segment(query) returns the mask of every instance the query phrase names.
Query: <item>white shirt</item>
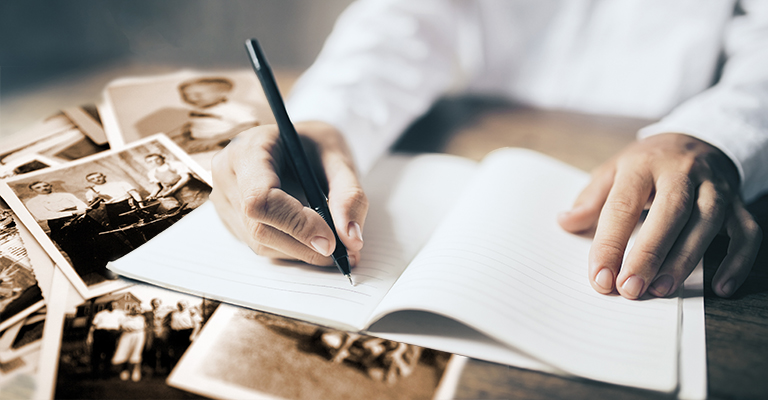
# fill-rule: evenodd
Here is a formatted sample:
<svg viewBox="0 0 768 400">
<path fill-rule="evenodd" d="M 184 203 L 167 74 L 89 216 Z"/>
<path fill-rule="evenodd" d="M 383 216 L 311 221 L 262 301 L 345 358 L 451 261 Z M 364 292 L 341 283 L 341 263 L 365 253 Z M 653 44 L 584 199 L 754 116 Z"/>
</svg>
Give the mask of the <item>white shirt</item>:
<svg viewBox="0 0 768 400">
<path fill-rule="evenodd" d="M 255 107 L 242 103 L 228 100 L 206 108 L 195 108 L 190 114 L 190 133 L 193 139 L 203 139 L 212 138 L 230 131 L 238 125 L 249 122 L 254 122 L 258 121 Z"/>
<path fill-rule="evenodd" d="M 161 183 L 161 179 L 159 179 L 157 175 L 166 173 L 175 174 L 179 176 L 182 176 L 186 174 L 191 174 L 191 170 L 184 164 L 180 162 L 174 161 L 164 161 L 166 162 L 162 165 L 154 168 L 148 172 L 148 178 L 151 183 Z"/>
<path fill-rule="evenodd" d="M 122 181 L 116 181 L 114 182 L 110 181 L 100 185 L 95 184 L 89 188 L 85 195 L 88 202 L 92 201 L 100 195 L 106 198 L 108 203 L 115 203 L 129 198 L 130 196 L 129 191 L 137 190 L 133 186 L 126 182 Z"/>
<path fill-rule="evenodd" d="M 66 217 L 85 212 L 87 205 L 71 193 L 61 192 L 54 192 L 49 194 L 39 194 L 25 201 L 25 205 L 32 215 L 39 221 L 49 220 Z"/>
<path fill-rule="evenodd" d="M 121 310 L 111 310 L 106 309 L 97 313 L 94 317 L 92 324 L 94 329 L 109 330 L 119 330 L 121 326 L 122 321 L 125 316 L 125 312 Z"/>
<path fill-rule="evenodd" d="M 123 315 L 120 321 L 120 330 L 127 332 L 132 332 L 143 331 L 146 326 L 146 321 L 143 315 L 139 314 L 140 315 Z"/>
<path fill-rule="evenodd" d="M 195 322 L 191 313 L 188 308 L 182 311 L 176 310 L 171 313 L 170 322 L 170 327 L 172 330 L 176 330 L 193 329 L 195 326 Z"/>
<path fill-rule="evenodd" d="M 459 92 L 500 96 L 531 106 L 594 113 L 664 119 L 638 132 L 640 137 L 666 132 L 686 133 L 717 146 L 734 161 L 741 177 L 743 198 L 748 202 L 768 188 L 768 0 L 743 0 L 737 8 L 734 0 L 534 0 L 507 1 L 489 0 L 357 0 L 342 14 L 314 65 L 298 80 L 288 104 L 293 120 L 321 120 L 333 124 L 345 135 L 361 171 L 365 172 L 411 122 L 426 111 L 437 98 Z M 721 53 L 727 61 L 718 82 L 714 87 Z"/>
</svg>

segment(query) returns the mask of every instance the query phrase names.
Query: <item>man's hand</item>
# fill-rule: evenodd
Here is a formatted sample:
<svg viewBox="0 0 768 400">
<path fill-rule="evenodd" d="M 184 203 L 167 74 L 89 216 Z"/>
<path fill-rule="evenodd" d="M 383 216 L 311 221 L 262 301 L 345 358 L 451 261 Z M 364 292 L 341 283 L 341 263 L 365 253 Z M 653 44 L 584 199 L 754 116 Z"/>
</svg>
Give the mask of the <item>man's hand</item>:
<svg viewBox="0 0 768 400">
<path fill-rule="evenodd" d="M 689 136 L 671 133 L 653 136 L 632 144 L 620 154 L 598 168 L 593 174 L 591 182 L 578 197 L 571 211 L 559 215 L 558 221 L 565 230 L 576 233 L 596 229 L 589 257 L 589 282 L 597 292 L 608 294 L 616 290 L 626 298 L 637 299 L 647 291 L 655 296 L 662 297 L 672 294 L 692 271 L 715 236 L 722 231 L 730 237 L 728 253 L 715 274 L 711 287 L 718 296 L 729 297 L 738 289 L 749 274 L 760 246 L 762 235 L 760 228 L 744 206 L 738 194 L 738 173 L 730 159 L 713 146 Z M 634 245 L 622 264 L 627 242 L 646 206 L 651 206 Z"/>
<path fill-rule="evenodd" d="M 273 258 L 296 259 L 315 265 L 332 265 L 331 255 L 335 247 L 335 239 L 332 231 L 322 217 L 285 191 L 293 183 L 287 181 L 288 160 L 284 159 L 277 125 L 262 125 L 243 131 L 213 159 L 213 190 L 211 197 L 221 218 L 232 233 L 248 245 L 257 254 Z M 363 243 L 362 232 L 368 207 L 368 202 L 356 175 L 352 158 L 341 135 L 334 127 L 322 122 L 307 122 L 295 124 L 297 131 L 303 138 L 308 139 L 316 145 L 319 158 L 327 178 L 329 191 L 329 205 L 337 233 L 347 249 L 351 266 L 357 263 Z"/>
</svg>

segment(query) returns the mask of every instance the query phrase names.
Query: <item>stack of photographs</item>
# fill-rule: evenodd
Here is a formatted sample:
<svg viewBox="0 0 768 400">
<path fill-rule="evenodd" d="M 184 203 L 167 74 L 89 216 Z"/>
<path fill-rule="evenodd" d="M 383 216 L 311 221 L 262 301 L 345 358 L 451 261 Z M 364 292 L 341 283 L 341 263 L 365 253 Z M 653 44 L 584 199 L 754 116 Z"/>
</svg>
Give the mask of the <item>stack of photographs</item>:
<svg viewBox="0 0 768 400">
<path fill-rule="evenodd" d="M 144 244 L 208 200 L 211 189 L 210 163 L 212 156 L 241 131 L 274 121 L 256 77 L 248 70 L 219 72 L 182 71 L 167 75 L 117 80 L 106 87 L 102 106 L 89 105 L 62 110 L 0 144 L 0 344 L 0 390 L 5 398 L 260 398 L 283 399 L 345 398 L 393 399 L 450 398 L 465 358 L 420 347 L 322 327 L 126 279 L 109 272 L 105 265 Z"/>
</svg>

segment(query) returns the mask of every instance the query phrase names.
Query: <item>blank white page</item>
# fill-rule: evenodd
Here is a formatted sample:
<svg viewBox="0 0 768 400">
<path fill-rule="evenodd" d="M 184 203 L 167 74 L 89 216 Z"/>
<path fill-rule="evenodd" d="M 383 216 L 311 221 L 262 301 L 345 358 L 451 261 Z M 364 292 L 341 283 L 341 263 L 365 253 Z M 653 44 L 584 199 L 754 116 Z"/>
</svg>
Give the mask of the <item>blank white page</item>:
<svg viewBox="0 0 768 400">
<path fill-rule="evenodd" d="M 588 180 L 586 173 L 534 152 L 517 149 L 505 149 L 485 158 L 476 177 L 459 200 L 455 208 L 413 261 L 375 313 L 379 316 L 398 310 L 418 309 L 432 311 L 463 322 L 495 339 L 565 371 L 596 380 L 663 391 L 673 391 L 677 384 L 678 299 L 657 299 L 630 301 L 618 296 L 607 296 L 596 293 L 587 281 L 587 258 L 591 240 L 566 233 L 556 224 L 556 214 L 567 209 Z"/>
<path fill-rule="evenodd" d="M 371 313 L 452 206 L 456 198 L 450 195 L 456 186 L 464 187 L 477 166 L 475 162 L 457 157 L 441 155 L 391 156 L 378 164 L 364 182 L 370 202 L 369 214 L 364 229 L 365 244 L 359 265 L 351 270 L 355 286 L 351 286 L 335 267 L 321 268 L 298 262 L 277 261 L 255 255 L 247 246 L 232 236 L 220 220 L 211 202 L 205 204 L 141 247 L 109 265 L 110 269 L 125 276 L 178 290 L 336 327 L 359 330 L 366 326 Z"/>
</svg>

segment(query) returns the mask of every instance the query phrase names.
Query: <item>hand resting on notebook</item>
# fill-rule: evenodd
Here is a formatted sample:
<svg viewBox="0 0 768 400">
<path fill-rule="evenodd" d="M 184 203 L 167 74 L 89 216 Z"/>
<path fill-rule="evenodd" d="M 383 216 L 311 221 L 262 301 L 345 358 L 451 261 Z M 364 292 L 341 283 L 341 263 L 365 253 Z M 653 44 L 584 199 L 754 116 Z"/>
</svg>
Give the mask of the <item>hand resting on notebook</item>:
<svg viewBox="0 0 768 400">
<path fill-rule="evenodd" d="M 722 231 L 731 238 L 727 256 L 719 267 L 712 283 L 713 290 L 720 296 L 730 297 L 749 275 L 761 242 L 761 231 L 751 214 L 746 210 L 739 196 L 739 178 L 736 168 L 730 159 L 718 149 L 693 137 L 680 134 L 660 134 L 634 143 L 594 171 L 591 182 L 578 197 L 572 209 L 558 216 L 560 225 L 569 232 L 595 231 L 589 262 L 589 280 L 594 289 L 601 293 L 610 293 L 616 290 L 624 297 L 636 299 L 648 290 L 653 295 L 662 297 L 674 292 L 692 271 L 715 236 Z M 633 247 L 622 265 L 622 261 L 627 243 L 643 210 L 651 207 Z"/>
<path fill-rule="evenodd" d="M 239 134 L 229 145 L 215 156 L 212 166 L 214 189 L 211 195 L 219 215 L 230 231 L 259 255 L 273 258 L 296 259 L 312 264 L 328 266 L 333 265 L 331 255 L 335 246 L 335 239 L 332 231 L 322 217 L 285 191 L 291 192 L 288 160 L 284 159 L 279 139 L 279 131 L 276 125 L 265 125 L 252 128 Z M 320 122 L 305 122 L 295 124 L 298 133 L 316 146 L 329 186 L 329 204 L 338 234 L 347 249 L 351 266 L 355 265 L 363 245 L 362 232 L 368 207 L 368 202 L 358 180 L 350 153 L 337 130 L 328 124 Z"/>
</svg>

